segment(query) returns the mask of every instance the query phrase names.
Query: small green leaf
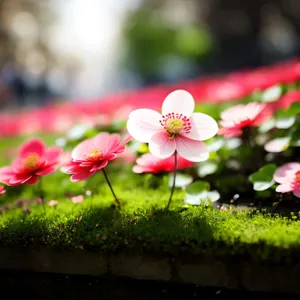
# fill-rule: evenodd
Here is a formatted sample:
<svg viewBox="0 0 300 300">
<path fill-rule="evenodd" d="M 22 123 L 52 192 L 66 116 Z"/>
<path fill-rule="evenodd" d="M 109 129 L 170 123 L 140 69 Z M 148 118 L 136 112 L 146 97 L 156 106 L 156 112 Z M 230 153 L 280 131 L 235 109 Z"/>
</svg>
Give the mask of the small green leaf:
<svg viewBox="0 0 300 300">
<path fill-rule="evenodd" d="M 254 184 L 253 188 L 255 189 L 253 190 L 261 191 L 265 190 L 269 188 L 274 184 L 273 177 L 277 167 L 276 166 L 275 164 L 267 164 L 254 173 L 249 176 L 249 181 L 253 183 Z"/>
<path fill-rule="evenodd" d="M 282 87 L 280 85 L 276 85 L 276 86 L 271 87 L 262 92 L 261 98 L 262 102 L 273 102 L 279 99 L 282 93 Z"/>
<path fill-rule="evenodd" d="M 282 109 L 277 111 L 275 115 L 276 115 L 277 118 L 283 118 L 294 117 L 300 114 L 300 102 L 295 102 L 287 109 Z"/>
<path fill-rule="evenodd" d="M 275 183 L 273 179 L 272 181 L 268 182 L 264 181 L 260 181 L 254 182 L 253 188 L 255 189 L 253 190 L 260 191 L 264 191 L 271 187 L 271 186 Z"/>
<path fill-rule="evenodd" d="M 281 129 L 285 129 L 289 128 L 293 126 L 296 120 L 296 117 L 294 116 L 290 116 L 292 117 L 281 118 L 277 120 L 276 119 L 275 126 L 276 128 Z"/>
<path fill-rule="evenodd" d="M 232 138 L 225 140 L 224 148 L 225 146 L 225 148 L 230 150 L 235 149 L 242 145 L 242 140 L 239 138 Z"/>
<path fill-rule="evenodd" d="M 214 190 L 215 191 L 204 191 L 198 194 L 193 194 L 195 195 L 189 194 L 187 193 L 184 201 L 185 203 L 193 205 L 199 205 L 204 202 L 207 203 L 209 202 L 207 201 L 215 202 L 219 200 L 220 199 L 220 195 L 218 191 Z"/>
<path fill-rule="evenodd" d="M 175 187 L 184 187 L 192 183 L 193 179 L 193 177 L 192 176 L 187 174 L 178 173 L 176 174 Z M 168 186 L 171 188 L 173 184 L 173 182 L 174 174 L 172 173 L 173 174 L 169 174 L 168 181 Z"/>
<path fill-rule="evenodd" d="M 193 195 L 200 194 L 202 192 L 211 190 L 210 189 L 210 184 L 208 182 L 204 181 L 195 181 L 195 182 L 188 186 L 187 186 L 186 190 L 187 194 Z"/>
<path fill-rule="evenodd" d="M 218 167 L 217 163 L 213 161 L 208 161 L 201 163 L 201 164 L 199 168 L 198 167 L 198 172 L 197 172 L 200 177 L 204 177 L 211 174 L 215 173 L 217 171 Z"/>
<path fill-rule="evenodd" d="M 275 119 L 272 118 L 268 120 L 261 125 L 259 126 L 258 131 L 262 133 L 265 133 L 269 131 L 275 127 Z"/>
</svg>

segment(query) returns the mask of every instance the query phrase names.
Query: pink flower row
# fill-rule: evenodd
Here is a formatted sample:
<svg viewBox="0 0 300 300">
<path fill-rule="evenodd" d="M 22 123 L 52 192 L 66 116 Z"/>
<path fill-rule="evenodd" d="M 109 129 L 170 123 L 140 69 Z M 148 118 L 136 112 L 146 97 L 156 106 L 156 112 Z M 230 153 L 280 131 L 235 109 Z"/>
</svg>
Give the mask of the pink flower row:
<svg viewBox="0 0 300 300">
<path fill-rule="evenodd" d="M 120 203 L 115 195 L 107 176 L 105 169 L 109 162 L 118 157 L 125 149 L 125 145 L 132 137 L 141 142 L 148 143 L 151 154 L 146 154 L 137 159 L 137 165 L 132 169 L 137 173 L 149 172 L 156 173 L 163 171 L 168 172 L 180 168 L 190 167 L 194 162 L 200 162 L 208 159 L 209 153 L 204 141 L 217 134 L 222 134 L 226 137 L 240 136 L 245 128 L 259 125 L 272 115 L 272 109 L 264 103 L 252 103 L 245 105 L 238 105 L 223 112 L 220 120 L 221 130 L 213 118 L 203 113 L 194 113 L 195 102 L 191 94 L 183 90 L 177 90 L 170 93 L 163 102 L 161 114 L 156 111 L 148 109 L 138 109 L 130 113 L 127 126 L 130 136 L 122 140 L 119 134 L 100 133 L 96 137 L 84 141 L 74 148 L 71 155 L 71 160 L 62 166 L 62 171 L 71 175 L 71 181 L 75 182 L 87 179 L 99 171 L 103 171 L 104 175 L 117 203 Z M 48 175 L 54 172 L 60 164 L 61 149 L 57 147 L 46 148 L 42 141 L 34 139 L 25 143 L 19 151 L 17 159 L 13 161 L 11 165 L 0 169 L 0 181 L 9 186 L 14 186 L 22 184 L 35 184 L 40 176 Z M 280 184 L 277 188 L 277 192 L 293 192 L 295 196 L 300 197 L 300 163 L 289 163 L 279 168 L 275 174 L 274 180 Z M 0 193 L 4 192 L 3 186 Z"/>
<path fill-rule="evenodd" d="M 144 107 L 157 110 L 162 106 L 162 101 L 172 90 L 179 89 L 183 89 L 188 91 L 193 94 L 197 102 L 205 102 L 216 103 L 231 100 L 237 100 L 250 94 L 256 90 L 262 90 L 280 83 L 286 84 L 295 82 L 300 79 L 300 60 L 292 60 L 292 61 L 248 71 L 236 72 L 223 77 L 193 80 L 170 85 L 163 85 L 147 88 L 142 90 L 126 92 L 109 96 L 86 103 L 80 101 L 73 103 L 65 103 L 61 105 L 44 107 L 29 112 L 27 111 L 15 113 L 1 113 L 0 118 L 1 127 L 0 130 L 0 136 L 9 136 L 28 133 L 43 132 L 43 133 L 58 132 L 63 132 L 71 128 L 73 122 L 89 122 L 93 124 L 111 124 L 112 120 L 117 119 L 126 120 L 131 110 Z M 282 108 L 286 107 L 292 102 L 300 100 L 300 91 L 295 91 L 284 96 L 275 104 L 276 108 Z M 47 122 L 50 118 L 53 122 Z"/>
</svg>

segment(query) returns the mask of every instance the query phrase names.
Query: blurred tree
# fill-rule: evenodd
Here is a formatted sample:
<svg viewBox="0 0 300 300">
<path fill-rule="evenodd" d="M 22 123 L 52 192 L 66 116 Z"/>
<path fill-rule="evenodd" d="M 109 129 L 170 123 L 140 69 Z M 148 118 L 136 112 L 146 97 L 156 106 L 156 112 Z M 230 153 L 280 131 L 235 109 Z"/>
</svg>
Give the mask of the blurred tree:
<svg viewBox="0 0 300 300">
<path fill-rule="evenodd" d="M 174 1 L 171 6 L 169 1 L 150 0 L 144 2 L 138 9 L 129 15 L 124 30 L 125 45 L 127 49 L 127 54 L 124 60 L 125 66 L 141 74 L 147 82 L 165 80 L 174 78 L 166 74 L 172 73 L 172 66 L 176 72 L 193 73 L 194 69 L 198 62 L 203 60 L 207 54 L 211 51 L 213 43 L 210 33 L 204 25 L 195 20 L 195 10 L 198 6 L 196 1 L 188 0 L 189 6 L 183 1 Z M 168 68 L 171 68 L 169 73 Z"/>
<path fill-rule="evenodd" d="M 205 73 L 228 72 L 236 69 L 259 66 L 300 55 L 300 44 L 299 40 L 300 26 L 300 0 L 294 0 L 189 0 L 146 0 L 134 13 L 130 14 L 124 31 L 127 44 L 127 66 L 145 77 L 148 82 L 152 77 L 156 81 L 166 80 L 168 78 L 160 76 L 162 69 L 168 68 L 169 72 L 181 72 L 180 76 L 174 79 L 181 79 Z M 194 72 L 186 73 L 182 71 L 187 67 L 188 63 L 192 64 Z M 184 62 L 176 67 L 176 61 Z M 169 60 L 173 55 L 176 59 Z"/>
</svg>

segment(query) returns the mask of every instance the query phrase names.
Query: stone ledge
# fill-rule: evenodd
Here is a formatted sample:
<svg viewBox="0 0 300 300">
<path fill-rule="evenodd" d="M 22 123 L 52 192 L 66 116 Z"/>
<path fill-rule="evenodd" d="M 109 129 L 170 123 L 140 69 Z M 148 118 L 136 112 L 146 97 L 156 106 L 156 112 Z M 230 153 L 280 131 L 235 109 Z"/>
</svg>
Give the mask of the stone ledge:
<svg viewBox="0 0 300 300">
<path fill-rule="evenodd" d="M 171 268 L 170 259 L 166 258 L 161 258 L 153 256 L 147 255 L 137 255 L 135 256 L 123 254 L 118 254 L 109 258 L 109 269 L 112 274 L 119 277 L 124 277 L 124 276 L 137 279 L 151 280 L 170 281 L 172 276 L 171 275 Z"/>
<path fill-rule="evenodd" d="M 56 250 L 45 247 L 28 248 L 11 246 L 0 246 L 0 269 L 5 270 L 14 270 L 65 274 L 74 275 L 86 275 L 101 276 L 112 275 L 118 277 L 127 277 L 137 279 L 179 282 L 204 286 L 223 287 L 235 289 L 243 289 L 251 291 L 257 291 L 291 293 L 300 295 L 299 283 L 300 281 L 300 269 L 299 265 L 281 265 L 262 263 L 252 263 L 244 261 L 240 259 L 234 260 L 222 260 L 211 257 L 197 257 L 188 259 L 184 258 L 165 256 L 158 256 L 147 254 L 132 254 L 120 253 L 107 256 L 99 253 L 80 250 Z"/>
</svg>

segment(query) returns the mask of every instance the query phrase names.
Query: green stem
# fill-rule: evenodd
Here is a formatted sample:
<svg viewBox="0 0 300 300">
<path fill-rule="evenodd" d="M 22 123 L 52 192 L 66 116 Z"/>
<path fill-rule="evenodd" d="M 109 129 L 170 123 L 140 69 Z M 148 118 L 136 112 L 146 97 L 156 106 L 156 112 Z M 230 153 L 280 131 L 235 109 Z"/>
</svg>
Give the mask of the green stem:
<svg viewBox="0 0 300 300">
<path fill-rule="evenodd" d="M 177 169 L 177 151 L 175 151 L 174 158 L 174 169 L 173 182 L 171 192 L 168 203 L 166 207 L 166 210 L 168 210 L 171 202 L 172 198 L 175 188 L 176 179 Z"/>
<path fill-rule="evenodd" d="M 44 193 L 42 186 L 42 177 L 40 177 L 39 180 L 39 185 L 38 183 L 39 189 L 39 193 L 42 203 L 42 205 L 43 209 L 45 215 L 46 213 L 45 205 L 44 200 L 44 196 L 45 198 Z"/>
<path fill-rule="evenodd" d="M 115 203 L 116 201 L 117 205 L 120 205 L 120 202 L 117 197 L 108 178 L 107 174 L 104 167 L 103 169 L 102 169 L 102 170 L 107 183 L 115 199 Z"/>
</svg>

